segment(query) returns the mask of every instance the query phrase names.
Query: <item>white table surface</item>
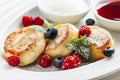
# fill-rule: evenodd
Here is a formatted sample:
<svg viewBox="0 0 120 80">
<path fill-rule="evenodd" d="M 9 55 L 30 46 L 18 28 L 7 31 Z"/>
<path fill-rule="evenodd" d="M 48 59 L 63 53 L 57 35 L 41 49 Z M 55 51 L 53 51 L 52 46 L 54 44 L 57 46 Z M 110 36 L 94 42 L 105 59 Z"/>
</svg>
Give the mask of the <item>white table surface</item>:
<svg viewBox="0 0 120 80">
<path fill-rule="evenodd" d="M 0 27 L 1 28 L 0 31 L 1 33 L 1 30 L 5 28 L 6 25 L 7 24 L 9 24 L 11 19 L 14 17 L 11 18 L 10 16 L 9 19 L 6 21 L 5 21 L 8 15 L 9 14 L 13 14 L 11 12 L 15 9 L 11 6 L 15 5 L 13 6 L 17 5 L 15 6 L 18 7 L 24 6 L 24 3 L 30 2 L 31 1 L 32 2 L 36 0 L 0 0 L 0 25 L 3 25 L 1 26 Z M 107 77 L 100 79 L 101 80 L 120 80 L 120 71 L 118 71 L 118 72 L 111 75 Z M 96 0 L 91 0 L 93 1 L 92 4 L 93 5 L 94 5 L 94 1 Z M 18 6 L 18 4 L 21 4 L 21 6 Z M 6 24 L 4 24 L 1 23 L 6 22 Z M 7 13 L 5 14 L 3 16 L 3 13 Z M 33 3 L 34 6 L 36 3 Z M 8 9 L 9 7 L 9 11 Z M 16 18 L 16 15 L 15 16 Z"/>
</svg>

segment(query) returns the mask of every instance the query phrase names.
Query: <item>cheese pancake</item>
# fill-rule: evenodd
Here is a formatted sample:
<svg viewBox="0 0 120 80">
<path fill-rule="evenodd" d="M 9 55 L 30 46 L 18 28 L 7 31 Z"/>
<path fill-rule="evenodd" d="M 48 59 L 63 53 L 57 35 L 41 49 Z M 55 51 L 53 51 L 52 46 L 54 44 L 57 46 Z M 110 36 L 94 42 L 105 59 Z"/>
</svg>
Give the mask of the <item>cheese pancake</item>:
<svg viewBox="0 0 120 80">
<path fill-rule="evenodd" d="M 93 43 L 95 43 L 90 46 L 90 47 L 92 55 L 94 61 L 104 58 L 105 58 L 104 52 L 103 54 L 105 48 L 110 47 L 114 47 L 114 42 L 112 38 L 112 37 L 108 31 L 99 27 L 95 26 L 87 26 L 91 29 L 91 33 L 89 37 L 88 38 L 89 41 Z"/>
<path fill-rule="evenodd" d="M 46 39 L 45 39 L 43 34 L 34 30 L 33 30 L 29 27 L 25 27 L 27 28 L 23 28 L 15 31 L 10 34 L 6 39 L 4 44 L 4 48 L 5 52 L 4 54 L 6 58 L 10 56 L 18 56 L 20 58 L 20 62 L 19 66 L 24 66 L 29 64 L 35 61 L 40 55 L 44 50 L 46 43 Z"/>
<path fill-rule="evenodd" d="M 67 24 L 59 24 L 57 28 L 58 30 L 58 34 L 56 38 L 52 40 L 48 40 L 47 45 L 45 49 L 44 53 L 54 58 L 55 57 L 65 56 L 69 55 L 72 51 L 73 50 L 68 50 L 66 47 L 66 46 L 69 42 L 70 41 L 73 39 L 78 37 L 78 30 L 74 25 L 66 23 Z"/>
</svg>

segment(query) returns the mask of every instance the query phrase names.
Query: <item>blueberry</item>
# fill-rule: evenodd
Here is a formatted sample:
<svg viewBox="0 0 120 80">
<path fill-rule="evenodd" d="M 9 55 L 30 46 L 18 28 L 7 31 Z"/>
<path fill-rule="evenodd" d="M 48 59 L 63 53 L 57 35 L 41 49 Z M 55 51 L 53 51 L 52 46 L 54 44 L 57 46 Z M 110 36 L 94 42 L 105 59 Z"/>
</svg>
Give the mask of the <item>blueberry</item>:
<svg viewBox="0 0 120 80">
<path fill-rule="evenodd" d="M 104 55 L 107 57 L 111 57 L 114 52 L 115 52 L 114 48 L 108 47 L 109 48 L 105 48 L 104 51 Z"/>
<path fill-rule="evenodd" d="M 86 24 L 89 25 L 94 25 L 95 24 L 95 20 L 90 18 L 86 20 Z"/>
<path fill-rule="evenodd" d="M 58 30 L 56 28 L 52 27 L 50 28 L 48 28 L 44 34 L 45 38 L 49 39 L 53 39 L 57 36 L 58 32 Z"/>
<path fill-rule="evenodd" d="M 64 57 L 57 57 L 59 58 L 55 58 L 53 63 L 56 68 L 61 68 L 62 63 L 64 59 Z"/>
</svg>

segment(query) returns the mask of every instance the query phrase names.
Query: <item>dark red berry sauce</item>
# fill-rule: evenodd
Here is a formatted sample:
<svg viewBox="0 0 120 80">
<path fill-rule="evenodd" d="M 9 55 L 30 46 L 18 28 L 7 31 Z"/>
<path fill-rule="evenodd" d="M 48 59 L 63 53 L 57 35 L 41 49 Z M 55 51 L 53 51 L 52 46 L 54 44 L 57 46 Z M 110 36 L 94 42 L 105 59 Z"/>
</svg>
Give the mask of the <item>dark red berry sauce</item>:
<svg viewBox="0 0 120 80">
<path fill-rule="evenodd" d="M 99 15 L 101 15 L 103 17 L 111 20 L 120 21 L 120 1 L 118 2 L 112 2 L 105 5 L 99 8 L 98 9 L 97 11 Z"/>
</svg>

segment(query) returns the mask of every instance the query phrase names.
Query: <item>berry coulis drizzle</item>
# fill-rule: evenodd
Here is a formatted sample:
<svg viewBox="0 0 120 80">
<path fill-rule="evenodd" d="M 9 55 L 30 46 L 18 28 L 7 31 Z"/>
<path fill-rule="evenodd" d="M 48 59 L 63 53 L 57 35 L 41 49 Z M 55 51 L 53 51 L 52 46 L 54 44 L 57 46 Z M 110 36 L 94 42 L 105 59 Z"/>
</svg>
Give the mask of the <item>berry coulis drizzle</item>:
<svg viewBox="0 0 120 80">
<path fill-rule="evenodd" d="M 118 2 L 112 2 L 105 5 L 101 7 L 97 10 L 98 14 L 105 18 L 112 20 L 119 21 L 120 21 L 120 1 Z"/>
</svg>

